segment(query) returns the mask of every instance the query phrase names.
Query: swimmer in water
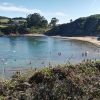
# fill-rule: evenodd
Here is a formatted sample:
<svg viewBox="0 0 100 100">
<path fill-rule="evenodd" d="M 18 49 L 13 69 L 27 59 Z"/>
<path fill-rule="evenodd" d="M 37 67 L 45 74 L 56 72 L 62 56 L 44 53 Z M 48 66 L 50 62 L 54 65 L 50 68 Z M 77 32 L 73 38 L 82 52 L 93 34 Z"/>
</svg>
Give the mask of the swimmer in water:
<svg viewBox="0 0 100 100">
<path fill-rule="evenodd" d="M 31 60 L 29 64 L 31 65 Z"/>
<path fill-rule="evenodd" d="M 89 51 L 86 51 L 85 54 L 86 57 L 89 53 Z"/>
<path fill-rule="evenodd" d="M 58 52 L 58 55 L 61 56 L 61 52 Z"/>
</svg>

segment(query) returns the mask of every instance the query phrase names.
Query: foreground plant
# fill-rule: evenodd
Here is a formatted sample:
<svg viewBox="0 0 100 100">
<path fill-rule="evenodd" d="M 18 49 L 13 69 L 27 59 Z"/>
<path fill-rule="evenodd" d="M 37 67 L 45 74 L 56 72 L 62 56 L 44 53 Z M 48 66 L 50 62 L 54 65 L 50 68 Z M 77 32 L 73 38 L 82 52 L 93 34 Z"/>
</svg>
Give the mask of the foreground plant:
<svg viewBox="0 0 100 100">
<path fill-rule="evenodd" d="M 60 65 L 57 66 L 52 68 L 44 68 L 38 71 L 31 71 L 30 74 L 27 74 L 27 73 L 23 75 L 19 73 L 16 73 L 11 79 L 0 83 L 0 100 L 100 100 L 100 62 L 96 62 L 88 61 L 75 65 L 67 64 L 62 66 Z"/>
</svg>

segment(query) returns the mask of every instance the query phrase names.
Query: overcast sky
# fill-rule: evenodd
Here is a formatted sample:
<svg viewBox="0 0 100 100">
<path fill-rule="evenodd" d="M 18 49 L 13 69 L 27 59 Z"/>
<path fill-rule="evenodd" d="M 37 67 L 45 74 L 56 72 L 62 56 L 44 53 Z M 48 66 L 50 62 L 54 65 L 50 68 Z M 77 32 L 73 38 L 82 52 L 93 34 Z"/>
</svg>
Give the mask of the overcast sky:
<svg viewBox="0 0 100 100">
<path fill-rule="evenodd" d="M 95 14 L 100 14 L 100 0 L 0 0 L 0 16 L 17 17 L 21 16 L 22 17 L 26 17 L 28 14 L 37 12 L 38 13 L 39 13 L 45 17 L 49 22 L 52 17 L 55 17 L 59 19 L 59 23 L 65 23 L 69 22 L 70 19 L 74 19 L 73 20 L 80 17 L 83 17 Z"/>
</svg>

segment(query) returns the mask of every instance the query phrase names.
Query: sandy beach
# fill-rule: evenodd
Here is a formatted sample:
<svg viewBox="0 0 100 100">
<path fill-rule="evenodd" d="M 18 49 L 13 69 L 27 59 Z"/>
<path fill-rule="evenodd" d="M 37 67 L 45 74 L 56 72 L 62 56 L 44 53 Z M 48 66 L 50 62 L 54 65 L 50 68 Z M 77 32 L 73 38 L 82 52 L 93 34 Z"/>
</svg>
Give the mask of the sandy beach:
<svg viewBox="0 0 100 100">
<path fill-rule="evenodd" d="M 100 41 L 97 40 L 97 37 L 91 36 L 79 37 L 68 37 L 56 36 L 52 36 L 54 37 L 58 38 L 57 37 L 59 38 L 68 39 L 76 40 L 89 42 L 93 44 L 98 45 L 100 46 Z M 23 36 L 46 36 L 43 34 L 26 34 Z"/>
<path fill-rule="evenodd" d="M 99 45 L 100 47 L 100 41 L 97 40 L 97 37 L 69 37 L 67 38 L 77 40 L 89 42 L 95 44 L 95 45 Z"/>
<path fill-rule="evenodd" d="M 10 36 L 46 36 L 43 34 L 9 34 L 11 35 L 7 35 Z"/>
<path fill-rule="evenodd" d="M 56 36 L 52 36 L 58 38 L 69 39 L 76 40 L 89 42 L 95 45 L 100 46 L 100 41 L 97 40 L 97 37 L 90 36 L 80 37 L 68 37 Z"/>
<path fill-rule="evenodd" d="M 58 38 L 69 39 L 76 40 L 89 42 L 95 45 L 100 46 L 100 41 L 97 40 L 97 37 L 91 36 L 77 37 L 73 37 L 59 36 L 50 36 L 53 37 Z M 28 34 L 18 35 L 12 34 L 9 36 L 47 36 L 43 34 Z"/>
<path fill-rule="evenodd" d="M 23 34 L 25 35 L 21 35 L 24 36 L 46 36 L 43 34 Z"/>
</svg>

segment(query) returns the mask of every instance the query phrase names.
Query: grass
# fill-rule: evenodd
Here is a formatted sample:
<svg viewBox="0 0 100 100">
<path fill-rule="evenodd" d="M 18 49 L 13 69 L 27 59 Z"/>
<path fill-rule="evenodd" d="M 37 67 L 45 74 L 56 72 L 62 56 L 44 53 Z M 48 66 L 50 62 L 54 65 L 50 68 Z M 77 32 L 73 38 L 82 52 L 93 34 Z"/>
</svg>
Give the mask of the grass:
<svg viewBox="0 0 100 100">
<path fill-rule="evenodd" d="M 0 31 L 0 36 L 4 35 L 4 33 Z"/>
<path fill-rule="evenodd" d="M 11 21 L 17 22 L 21 21 L 22 22 L 26 22 L 26 20 L 24 20 L 14 19 Z"/>
<path fill-rule="evenodd" d="M 0 19 L 0 22 L 5 23 L 6 23 L 10 20 L 8 19 Z"/>
<path fill-rule="evenodd" d="M 33 33 L 34 34 L 35 33 L 40 34 L 44 33 L 50 29 L 48 28 L 39 28 L 33 27 L 29 29 L 29 33 Z"/>
<path fill-rule="evenodd" d="M 83 62 L 76 65 L 67 64 L 65 65 L 59 65 L 51 68 L 44 68 L 40 70 L 32 70 L 27 73 L 23 74 L 21 74 L 18 72 L 12 76 L 13 77 L 9 80 L 5 80 L 4 82 L 0 82 L 0 96 L 1 100 L 40 100 L 100 100 L 100 61 L 95 62 L 91 61 L 86 61 L 88 62 Z"/>
<path fill-rule="evenodd" d="M 0 25 L 0 28 L 4 28 L 8 26 L 5 25 Z"/>
</svg>

